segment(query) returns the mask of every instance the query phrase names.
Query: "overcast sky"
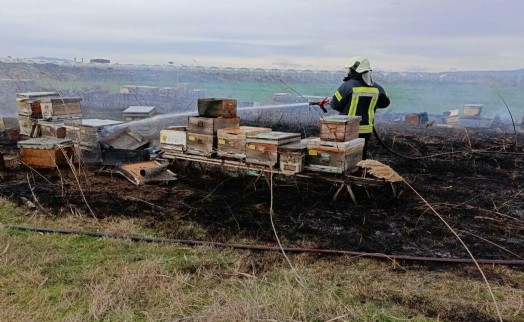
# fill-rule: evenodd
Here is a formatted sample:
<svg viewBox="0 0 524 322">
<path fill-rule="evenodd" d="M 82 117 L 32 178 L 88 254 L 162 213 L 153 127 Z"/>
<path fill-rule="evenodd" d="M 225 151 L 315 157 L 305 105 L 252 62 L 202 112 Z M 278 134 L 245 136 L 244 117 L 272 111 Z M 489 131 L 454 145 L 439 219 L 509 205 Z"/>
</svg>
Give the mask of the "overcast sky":
<svg viewBox="0 0 524 322">
<path fill-rule="evenodd" d="M 166 64 L 170 61 L 177 65 L 187 65 L 338 70 L 342 68 L 350 56 L 368 55 L 375 70 L 392 71 L 512 70 L 524 68 L 524 1 L 520 0 L 244 0 L 61 0 L 0 0 L 0 57 L 10 56 L 21 58 L 49 56 L 88 61 L 93 58 L 108 58 L 112 63 L 133 64 Z"/>
</svg>

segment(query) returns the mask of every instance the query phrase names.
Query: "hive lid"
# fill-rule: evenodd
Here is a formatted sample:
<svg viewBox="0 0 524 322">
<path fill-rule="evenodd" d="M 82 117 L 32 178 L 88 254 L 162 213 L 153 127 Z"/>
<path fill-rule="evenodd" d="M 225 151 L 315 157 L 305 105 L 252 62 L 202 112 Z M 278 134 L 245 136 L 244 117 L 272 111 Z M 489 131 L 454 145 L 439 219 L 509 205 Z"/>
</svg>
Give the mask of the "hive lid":
<svg viewBox="0 0 524 322">
<path fill-rule="evenodd" d="M 33 99 L 38 98 L 55 96 L 59 96 L 60 95 L 56 92 L 25 92 L 21 93 L 17 93 L 17 98 L 20 99 Z"/>
<path fill-rule="evenodd" d="M 323 141 L 319 138 L 310 138 L 312 139 L 308 139 L 307 145 L 308 149 L 322 147 L 347 148 L 361 144 L 363 145 L 365 141 L 365 139 L 361 138 L 357 138 L 349 141 L 343 142 L 327 141 Z"/>
<path fill-rule="evenodd" d="M 68 139 L 49 137 L 45 137 L 41 138 L 34 138 L 26 140 L 20 141 L 17 144 L 19 148 L 34 149 L 51 149 L 59 147 L 68 146 L 72 146 L 72 140 Z"/>
<path fill-rule="evenodd" d="M 123 113 L 149 113 L 155 111 L 156 107 L 154 106 L 129 106 L 128 108 L 123 111 Z"/>
<path fill-rule="evenodd" d="M 293 133 L 273 131 L 274 132 L 266 132 L 255 134 L 248 134 L 246 139 L 246 143 L 252 143 L 273 144 L 277 146 L 292 142 L 300 141 L 301 137 L 301 133 Z"/>
<path fill-rule="evenodd" d="M 322 117 L 321 119 L 321 123 L 338 123 L 342 124 L 352 122 L 360 122 L 362 117 L 358 116 L 340 115 L 332 115 L 330 116 Z"/>
<path fill-rule="evenodd" d="M 279 152 L 290 152 L 299 151 L 305 149 L 306 149 L 307 145 L 308 139 L 302 139 L 302 140 L 286 144 L 282 145 L 279 146 L 278 149 Z"/>
<path fill-rule="evenodd" d="M 285 132 L 274 131 L 270 132 L 264 132 L 251 135 L 248 135 L 248 138 L 260 139 L 275 140 L 279 140 L 298 137 L 298 138 L 302 137 L 300 133 L 291 133 Z"/>
<path fill-rule="evenodd" d="M 75 120 L 66 120 L 64 121 L 65 125 L 72 126 L 78 126 L 95 127 L 99 127 L 123 124 L 123 122 L 122 121 L 118 121 L 105 119 L 77 119 Z"/>
</svg>

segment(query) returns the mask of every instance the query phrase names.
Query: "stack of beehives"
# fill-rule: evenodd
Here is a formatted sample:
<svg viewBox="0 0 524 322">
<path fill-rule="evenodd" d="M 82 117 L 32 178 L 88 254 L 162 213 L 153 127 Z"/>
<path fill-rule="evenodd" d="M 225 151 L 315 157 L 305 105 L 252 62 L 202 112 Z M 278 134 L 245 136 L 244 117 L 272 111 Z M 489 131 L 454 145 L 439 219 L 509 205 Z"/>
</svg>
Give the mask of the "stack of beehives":
<svg viewBox="0 0 524 322">
<path fill-rule="evenodd" d="M 54 92 L 30 92 L 26 93 L 17 93 L 17 100 L 20 130 L 20 134 L 29 137 L 52 136 L 62 138 L 65 133 L 62 129 L 64 119 L 77 118 L 82 117 L 81 102 L 81 98 L 77 97 L 60 97 L 58 93 Z"/>
<path fill-rule="evenodd" d="M 364 139 L 358 138 L 361 116 L 354 116 L 336 115 L 322 118 L 321 121 L 320 138 L 309 139 L 307 142 L 307 152 L 306 169 L 313 171 L 336 173 L 350 172 L 356 169 L 356 164 L 361 160 L 364 146 Z"/>
<path fill-rule="evenodd" d="M 237 115 L 237 101 L 232 99 L 220 99 L 208 98 L 208 99 L 198 99 L 198 116 L 189 116 L 186 137 L 187 142 L 186 153 L 189 154 L 207 156 L 215 156 L 217 151 L 217 145 L 218 139 L 217 135 L 219 129 L 235 127 L 238 128 L 240 125 L 240 119 Z"/>
<path fill-rule="evenodd" d="M 43 168 L 51 168 L 66 165 L 68 160 L 72 157 L 72 141 L 69 139 L 64 139 L 66 135 L 63 120 L 68 118 L 81 117 L 81 108 L 80 104 L 81 98 L 61 98 L 57 92 L 26 92 L 28 93 L 17 93 L 18 117 L 20 130 L 20 134 L 31 139 L 17 142 L 20 149 L 21 161 L 29 166 Z"/>
</svg>

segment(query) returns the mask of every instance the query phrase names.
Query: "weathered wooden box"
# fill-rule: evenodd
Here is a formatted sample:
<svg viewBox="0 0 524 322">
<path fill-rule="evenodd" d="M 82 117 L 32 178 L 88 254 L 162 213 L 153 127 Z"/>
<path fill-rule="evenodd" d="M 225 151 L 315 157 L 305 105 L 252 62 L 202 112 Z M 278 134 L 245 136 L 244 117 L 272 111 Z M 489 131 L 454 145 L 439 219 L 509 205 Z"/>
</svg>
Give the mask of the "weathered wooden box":
<svg viewBox="0 0 524 322">
<path fill-rule="evenodd" d="M 62 121 L 50 121 L 38 120 L 39 132 L 39 136 L 44 137 L 66 138 L 66 130 Z"/>
<path fill-rule="evenodd" d="M 188 116 L 188 124 L 187 131 L 191 133 L 209 135 L 217 135 L 217 131 L 222 128 L 239 127 L 240 123 L 240 118 L 236 117 L 230 118 L 215 118 L 195 116 Z"/>
<path fill-rule="evenodd" d="M 64 126 L 66 129 L 66 138 L 70 139 L 85 146 L 97 146 L 102 133 L 105 128 L 112 126 L 118 125 L 124 123 L 120 121 L 98 119 L 69 119 L 64 121 Z"/>
<path fill-rule="evenodd" d="M 218 156 L 225 157 L 229 157 L 239 159 L 244 159 L 246 156 L 246 139 L 248 135 L 252 135 L 267 132 L 271 132 L 272 128 L 257 127 L 241 126 L 237 127 L 218 129 L 217 134 L 218 143 L 217 144 L 217 152 Z"/>
<path fill-rule="evenodd" d="M 130 106 L 130 107 L 126 109 L 122 112 L 123 116 L 123 120 L 127 122 L 145 119 L 155 116 L 156 112 L 156 107 L 154 106 Z"/>
<path fill-rule="evenodd" d="M 187 127 L 183 126 L 175 126 L 160 130 L 160 140 L 159 147 L 163 150 L 172 152 L 176 151 L 182 153 L 186 151 L 187 141 Z"/>
<path fill-rule="evenodd" d="M 19 127 L 20 131 L 18 132 L 22 135 L 24 135 L 30 137 L 33 132 L 34 132 L 35 128 L 37 125 L 37 120 L 31 117 L 32 116 L 19 115 L 18 117 Z"/>
<path fill-rule="evenodd" d="M 232 118 L 237 116 L 237 100 L 233 99 L 206 98 L 201 98 L 203 99 L 198 99 L 198 112 L 199 116 L 217 118 L 215 117 Z"/>
<path fill-rule="evenodd" d="M 53 97 L 58 98 L 59 94 L 55 92 L 26 92 L 24 93 L 17 93 L 17 97 L 16 100 L 18 108 L 18 114 L 35 118 L 42 118 L 42 114 L 41 99 L 48 99 Z"/>
<path fill-rule="evenodd" d="M 429 117 L 426 111 L 421 113 L 414 113 L 406 114 L 404 118 L 404 122 L 406 125 L 413 126 L 417 126 L 422 125 L 428 122 L 429 121 Z"/>
<path fill-rule="evenodd" d="M 187 142 L 186 153 L 189 154 L 211 157 L 216 155 L 217 139 L 216 135 L 211 135 L 187 132 Z"/>
<path fill-rule="evenodd" d="M 42 118 L 42 113 L 41 106 L 40 102 L 37 101 L 33 102 L 28 101 L 24 99 L 17 99 L 18 113 L 20 115 L 21 115 L 34 118 Z"/>
<path fill-rule="evenodd" d="M 480 117 L 483 108 L 483 104 L 465 104 L 463 111 L 463 116 L 468 117 L 472 117 L 472 118 L 476 117 Z"/>
<path fill-rule="evenodd" d="M 72 158 L 73 154 L 73 146 L 72 141 L 68 139 L 46 138 L 34 138 L 29 140 L 19 141 L 17 145 L 20 149 L 20 156 L 23 163 L 29 166 L 37 168 L 54 168 L 67 165 L 69 158 Z"/>
<path fill-rule="evenodd" d="M 279 160 L 280 170 L 283 174 L 288 175 L 293 175 L 301 172 L 304 170 L 307 151 L 307 143 L 308 139 L 303 139 L 299 141 L 279 146 L 277 149 L 279 154 Z"/>
<path fill-rule="evenodd" d="M 363 138 L 359 138 L 346 142 L 337 142 L 323 141 L 318 138 L 313 139 L 309 139 L 307 143 L 307 151 L 308 151 L 305 169 L 320 172 L 339 173 L 343 173 L 347 171 L 352 172 L 357 168 L 356 164 L 362 160 L 362 155 L 365 141 Z"/>
<path fill-rule="evenodd" d="M 294 142 L 300 141 L 301 137 L 300 133 L 292 133 L 272 131 L 273 132 L 265 132 L 247 136 L 246 141 L 246 162 L 249 163 L 265 165 L 272 167 L 278 163 L 278 146 Z"/>
<path fill-rule="evenodd" d="M 82 116 L 81 103 L 82 98 L 78 97 L 69 97 L 67 98 L 47 98 L 41 99 L 40 106 L 41 106 L 42 118 L 47 120 L 52 119 L 77 118 Z"/>
<path fill-rule="evenodd" d="M 459 115 L 451 115 L 449 116 L 442 116 L 442 124 L 451 125 L 458 125 L 460 117 Z"/>
<path fill-rule="evenodd" d="M 332 115 L 334 116 L 328 116 L 321 118 L 320 139 L 326 141 L 346 142 L 358 137 L 361 118 L 360 116 Z"/>
</svg>

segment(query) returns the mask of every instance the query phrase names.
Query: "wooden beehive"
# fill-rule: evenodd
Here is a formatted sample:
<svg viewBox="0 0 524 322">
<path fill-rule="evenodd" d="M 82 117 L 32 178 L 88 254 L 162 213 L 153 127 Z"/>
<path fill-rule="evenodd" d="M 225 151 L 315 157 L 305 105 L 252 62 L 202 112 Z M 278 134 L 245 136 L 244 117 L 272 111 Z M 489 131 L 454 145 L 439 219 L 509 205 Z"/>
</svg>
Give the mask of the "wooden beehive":
<svg viewBox="0 0 524 322">
<path fill-rule="evenodd" d="M 37 125 L 37 120 L 31 117 L 32 116 L 19 115 L 18 117 L 20 134 L 28 137 L 32 134 L 34 130 Z"/>
<path fill-rule="evenodd" d="M 187 142 L 186 153 L 189 154 L 205 156 L 210 157 L 216 155 L 217 139 L 216 135 L 211 135 L 187 132 Z"/>
<path fill-rule="evenodd" d="M 41 99 L 40 103 L 41 107 L 42 118 L 47 120 L 51 119 L 54 120 L 68 118 L 77 118 L 82 116 L 81 103 L 82 98 L 78 97 L 76 98 L 71 97 L 69 98 L 51 98 Z"/>
<path fill-rule="evenodd" d="M 265 132 L 247 136 L 246 141 L 246 162 L 249 163 L 265 165 L 272 167 L 278 163 L 278 146 L 302 140 L 301 139 L 301 135 L 298 133 L 276 132 Z"/>
<path fill-rule="evenodd" d="M 187 128 L 184 126 L 175 126 L 173 127 L 165 128 L 160 131 L 160 140 L 159 147 L 163 150 L 176 153 L 182 152 L 182 153 L 186 151 L 187 141 L 187 133 L 186 135 Z"/>
<path fill-rule="evenodd" d="M 420 119 L 418 114 L 411 113 L 413 114 L 406 114 L 405 117 L 404 123 L 407 125 L 412 126 L 416 126 L 420 125 Z"/>
<path fill-rule="evenodd" d="M 465 104 L 463 112 L 463 116 L 475 118 L 476 117 L 480 117 L 483 108 L 483 104 Z"/>
<path fill-rule="evenodd" d="M 215 118 L 195 116 L 188 116 L 188 124 L 187 131 L 195 134 L 212 135 L 216 136 L 218 129 L 224 128 L 239 127 L 240 122 L 240 118 L 236 117 L 230 118 Z"/>
<path fill-rule="evenodd" d="M 320 172 L 338 173 L 351 172 L 357 168 L 356 164 L 362 160 L 362 156 L 365 140 L 362 138 L 357 138 L 347 142 L 337 142 L 323 141 L 318 138 L 313 139 L 309 139 L 307 143 L 307 148 L 308 152 L 305 169 Z"/>
<path fill-rule="evenodd" d="M 84 146 L 91 147 L 97 146 L 103 130 L 105 128 L 124 123 L 120 121 L 97 119 L 69 119 L 64 121 L 64 126 L 66 129 L 66 138 L 70 139 Z"/>
<path fill-rule="evenodd" d="M 215 118 L 219 117 L 228 118 L 233 118 L 237 116 L 237 100 L 233 99 L 201 98 L 203 99 L 198 99 L 198 112 L 199 116 Z"/>
<path fill-rule="evenodd" d="M 20 115 L 21 115 L 34 118 L 42 118 L 42 112 L 40 102 L 36 101 L 35 102 L 26 100 L 27 99 L 17 99 L 18 113 Z"/>
<path fill-rule="evenodd" d="M 17 96 L 16 100 L 18 108 L 18 114 L 21 115 L 30 117 L 35 119 L 42 118 L 42 112 L 41 101 L 44 99 L 48 99 L 53 97 L 58 99 L 59 95 L 57 92 L 27 92 L 23 93 L 17 93 Z"/>
<path fill-rule="evenodd" d="M 361 117 L 359 116 L 334 115 L 321 118 L 320 139 L 322 140 L 329 141 L 344 142 L 349 141 L 358 137 Z"/>
<path fill-rule="evenodd" d="M 44 137 L 48 137 L 65 138 L 66 136 L 66 129 L 62 121 L 50 121 L 38 120 L 38 124 L 39 128 L 40 136 Z"/>
<path fill-rule="evenodd" d="M 307 151 L 307 143 L 308 139 L 301 139 L 303 140 L 291 143 L 282 145 L 277 148 L 279 155 L 279 160 L 280 170 L 283 174 L 288 175 L 293 175 L 301 172 L 304 170 Z"/>
<path fill-rule="evenodd" d="M 244 159 L 246 156 L 246 139 L 248 135 L 252 135 L 260 133 L 268 132 L 272 131 L 271 128 L 241 126 L 237 127 L 218 129 L 217 134 L 217 152 L 218 156 L 224 157 L 228 157 L 240 159 Z"/>
<path fill-rule="evenodd" d="M 73 154 L 73 146 L 72 141 L 68 139 L 48 138 L 35 138 L 17 142 L 20 149 L 20 156 L 23 163 L 29 166 L 37 168 L 54 168 L 67 165 L 69 158 L 72 158 Z"/>
</svg>

